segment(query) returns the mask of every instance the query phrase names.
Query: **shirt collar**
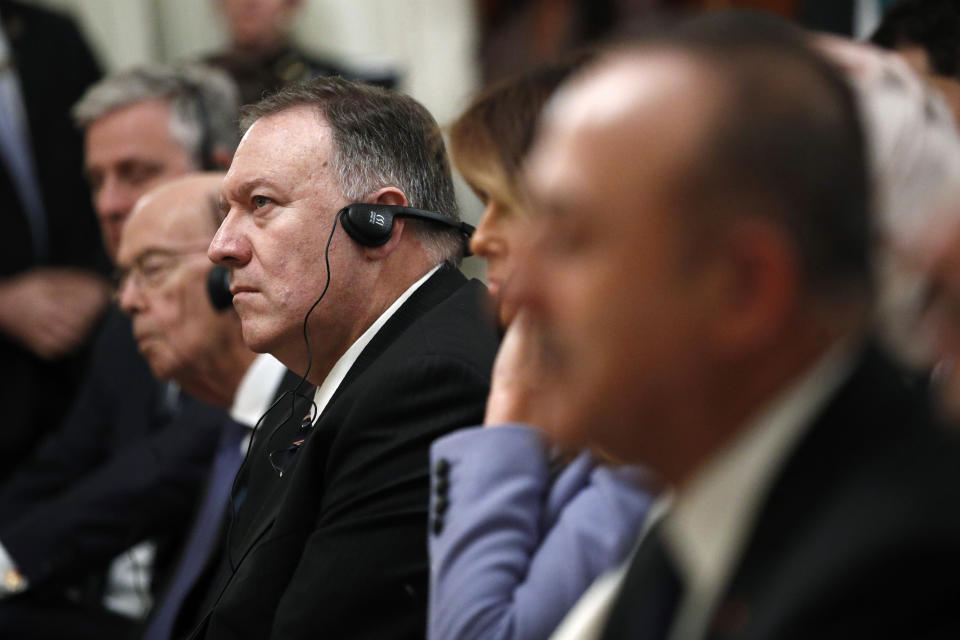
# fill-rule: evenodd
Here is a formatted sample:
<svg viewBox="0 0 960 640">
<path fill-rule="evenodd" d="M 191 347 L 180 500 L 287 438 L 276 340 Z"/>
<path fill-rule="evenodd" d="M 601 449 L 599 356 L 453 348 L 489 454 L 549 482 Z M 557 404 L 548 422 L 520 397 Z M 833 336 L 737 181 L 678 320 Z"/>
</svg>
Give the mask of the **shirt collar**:
<svg viewBox="0 0 960 640">
<path fill-rule="evenodd" d="M 277 389 L 286 371 L 285 366 L 269 354 L 260 354 L 247 369 L 237 389 L 230 411 L 231 418 L 237 422 L 252 428 L 269 408 L 276 394 Z"/>
<path fill-rule="evenodd" d="M 314 396 L 314 403 L 316 407 L 316 418 L 320 416 L 353 365 L 362 352 L 379 331 L 412 294 L 438 270 L 441 265 L 437 265 L 415 282 L 398 297 L 345 352 L 333 366 L 321 385 L 317 389 Z"/>
<path fill-rule="evenodd" d="M 762 501 L 770 488 L 776 473 L 802 434 L 852 371 L 857 342 L 845 338 L 831 347 L 803 377 L 757 414 L 726 448 L 701 470 L 686 489 L 680 492 L 664 523 L 667 543 L 685 581 L 686 591 L 678 613 L 677 623 L 672 628 L 671 638 L 700 637 L 719 596 L 742 549 Z"/>
</svg>

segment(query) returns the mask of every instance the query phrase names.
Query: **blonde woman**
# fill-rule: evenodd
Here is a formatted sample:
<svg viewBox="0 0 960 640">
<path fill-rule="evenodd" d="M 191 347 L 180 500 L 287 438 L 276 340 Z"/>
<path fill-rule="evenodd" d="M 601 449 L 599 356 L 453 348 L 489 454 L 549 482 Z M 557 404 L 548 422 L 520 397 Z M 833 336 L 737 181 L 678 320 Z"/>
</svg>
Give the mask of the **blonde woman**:
<svg viewBox="0 0 960 640">
<path fill-rule="evenodd" d="M 521 310 L 518 315 L 504 295 L 514 268 L 514 257 L 526 233 L 527 201 L 521 178 L 523 159 L 533 137 L 538 113 L 564 79 L 584 63 L 585 55 L 567 62 L 539 68 L 494 85 L 478 96 L 451 127 L 451 150 L 453 162 L 486 206 L 470 246 L 475 254 L 487 259 L 489 284 L 506 334 L 497 358 L 484 426 L 461 430 L 437 441 L 432 448 L 433 484 L 430 527 L 431 583 L 429 638 L 526 639 L 545 638 L 598 575 L 619 563 L 629 552 L 652 499 L 643 470 L 602 464 L 586 451 L 571 459 L 553 452 L 547 436 L 531 425 L 545 408 L 536 405 L 536 378 L 543 351 Z"/>
</svg>

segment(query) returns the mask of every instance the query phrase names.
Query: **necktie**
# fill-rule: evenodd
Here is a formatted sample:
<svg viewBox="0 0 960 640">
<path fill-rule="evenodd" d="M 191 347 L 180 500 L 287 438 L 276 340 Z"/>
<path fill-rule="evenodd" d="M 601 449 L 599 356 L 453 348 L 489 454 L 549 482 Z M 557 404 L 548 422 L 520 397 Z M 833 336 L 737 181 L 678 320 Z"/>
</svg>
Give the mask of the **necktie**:
<svg viewBox="0 0 960 640">
<path fill-rule="evenodd" d="M 653 526 L 641 543 L 630 564 L 621 589 L 614 603 L 602 636 L 602 640 L 614 640 L 639 639 L 660 640 L 667 636 L 682 590 L 681 580 L 664 545 L 661 530 L 662 521 Z"/>
<path fill-rule="evenodd" d="M 169 640 L 175 620 L 184 599 L 202 572 L 218 539 L 234 477 L 242 462 L 241 442 L 249 429 L 231 420 L 227 420 L 214 459 L 204 497 L 168 589 L 156 610 L 143 640 Z"/>
</svg>

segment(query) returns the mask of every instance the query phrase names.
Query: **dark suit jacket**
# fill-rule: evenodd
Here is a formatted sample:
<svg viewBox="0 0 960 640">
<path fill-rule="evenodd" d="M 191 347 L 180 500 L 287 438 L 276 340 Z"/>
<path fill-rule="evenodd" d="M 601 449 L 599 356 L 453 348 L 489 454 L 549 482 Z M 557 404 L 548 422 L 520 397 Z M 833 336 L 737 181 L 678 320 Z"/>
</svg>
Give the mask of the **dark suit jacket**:
<svg viewBox="0 0 960 640">
<path fill-rule="evenodd" d="M 83 141 L 68 112 L 86 88 L 100 77 L 98 66 L 73 22 L 58 14 L 10 0 L 0 0 L 0 14 L 20 81 L 39 186 L 47 214 L 49 259 L 42 261 L 34 254 L 28 221 L 4 162 L 0 161 L 0 197 L 3 203 L 3 231 L 0 235 L 0 279 L 43 265 L 84 268 L 106 273 L 109 269 L 83 175 Z M 4 426 L 0 431 L 0 481 L 61 421 L 84 367 L 84 353 L 51 362 L 44 362 L 5 335 L 0 335 L 0 405 L 5 408 Z M 62 401 L 53 404 L 47 400 L 50 388 L 56 388 Z"/>
<path fill-rule="evenodd" d="M 209 596 L 213 603 L 195 635 L 206 638 L 424 638 L 428 571 L 426 543 L 429 481 L 428 448 L 435 437 L 481 420 L 498 339 L 482 284 L 469 282 L 456 270 L 444 267 L 422 285 L 385 325 L 358 358 L 281 478 L 268 462 L 269 451 L 284 450 L 301 437 L 300 423 L 308 403 L 300 402 L 294 412 L 282 401 L 272 420 L 268 416 L 241 479 L 248 493 L 232 529 L 222 579 Z"/>
<path fill-rule="evenodd" d="M 189 588 L 176 615 L 170 637 L 177 638 L 186 636 L 195 628 L 205 612 L 203 598 L 211 590 L 213 581 L 217 579 L 221 563 L 225 563 L 225 546 L 231 520 L 245 497 L 245 488 L 241 488 L 224 507 L 215 541 L 211 546 L 209 555 L 204 559 L 200 573 L 195 581 Z M 301 376 L 288 370 L 281 381 L 273 402 L 282 404 L 278 411 L 288 411 L 297 398 L 312 398 L 316 388 L 304 381 L 301 387 Z M 155 599 L 154 606 L 145 627 L 148 631 L 154 623 L 153 618 L 170 595 L 167 589 L 160 598 Z M 258 440 L 265 437 L 263 431 L 257 427 L 253 434 L 253 444 L 248 445 L 248 452 L 254 449 Z M 182 555 L 171 569 L 170 582 L 174 581 L 176 572 L 185 560 Z M 200 514 L 201 504 L 192 523 L 188 538 L 192 534 Z M 212 475 L 208 474 L 207 484 L 213 480 Z M 244 470 L 242 465 L 238 475 Z M 244 464 L 250 459 L 246 457 Z M 183 554 L 188 551 L 184 547 Z"/>
<path fill-rule="evenodd" d="M 93 609 L 101 607 L 106 563 L 135 543 L 150 537 L 159 543 L 154 579 L 160 579 L 186 527 L 218 440 L 224 412 L 183 396 L 176 407 L 166 403 L 142 356 L 137 351 L 128 319 L 114 308 L 99 336 L 86 382 L 67 420 L 40 448 L 0 494 L 0 539 L 32 586 L 24 595 L 0 602 L 0 631 L 8 614 L 20 602 L 42 598 L 52 616 L 58 608 L 53 603 L 68 590 Z"/>
<path fill-rule="evenodd" d="M 960 452 L 955 435 L 944 430 L 928 412 L 924 390 L 911 384 L 904 373 L 873 347 L 867 351 L 854 374 L 810 429 L 780 472 L 760 513 L 743 557 L 713 621 L 712 639 L 952 638 L 960 636 Z"/>
<path fill-rule="evenodd" d="M 37 177 L 48 217 L 49 257 L 45 264 L 60 266 L 76 266 L 99 270 L 109 269 L 101 244 L 99 230 L 92 208 L 89 190 L 83 177 L 83 137 L 71 120 L 70 110 L 88 87 L 101 77 L 100 70 L 88 46 L 71 20 L 54 12 L 10 0 L 0 0 L 0 18 L 11 47 L 12 61 L 18 73 L 29 127 L 29 138 L 36 163 Z M 33 251 L 25 215 L 4 165 L 0 161 L 0 186 L 4 195 L 4 234 L 0 235 L 0 277 L 19 272 L 40 262 Z"/>
</svg>

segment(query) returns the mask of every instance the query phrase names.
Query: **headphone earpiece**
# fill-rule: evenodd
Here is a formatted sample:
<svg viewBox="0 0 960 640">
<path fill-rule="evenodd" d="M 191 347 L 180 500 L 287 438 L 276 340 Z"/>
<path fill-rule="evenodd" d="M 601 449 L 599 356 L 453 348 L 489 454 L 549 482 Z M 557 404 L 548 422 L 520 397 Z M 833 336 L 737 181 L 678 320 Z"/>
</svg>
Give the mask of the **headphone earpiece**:
<svg viewBox="0 0 960 640">
<path fill-rule="evenodd" d="M 223 167 L 219 166 L 214 155 L 214 144 L 212 132 L 212 125 L 207 106 L 205 102 L 203 88 L 194 80 L 185 78 L 179 82 L 185 95 L 192 103 L 200 133 L 196 151 L 199 168 L 203 171 L 222 171 Z"/>
<path fill-rule="evenodd" d="M 207 278 L 207 291 L 210 302 L 214 309 L 218 311 L 223 311 L 232 307 L 232 302 L 233 296 L 230 291 L 230 273 L 227 267 L 220 265 L 215 265 L 210 271 Z"/>
<path fill-rule="evenodd" d="M 368 204 L 350 204 L 339 212 L 340 220 L 342 226 L 349 236 L 362 246 L 373 247 L 381 246 L 389 241 L 392 234 L 394 213 L 390 210 L 391 206 Z"/>
<path fill-rule="evenodd" d="M 462 233 L 468 241 L 474 230 L 473 226 L 430 211 L 401 206 L 363 203 L 355 203 L 345 207 L 337 214 L 342 226 L 349 236 L 362 246 L 373 247 L 381 246 L 388 242 L 392 234 L 394 217 L 402 217 L 423 220 L 456 229 Z M 469 248 L 465 248 L 465 255 L 470 256 Z"/>
</svg>

